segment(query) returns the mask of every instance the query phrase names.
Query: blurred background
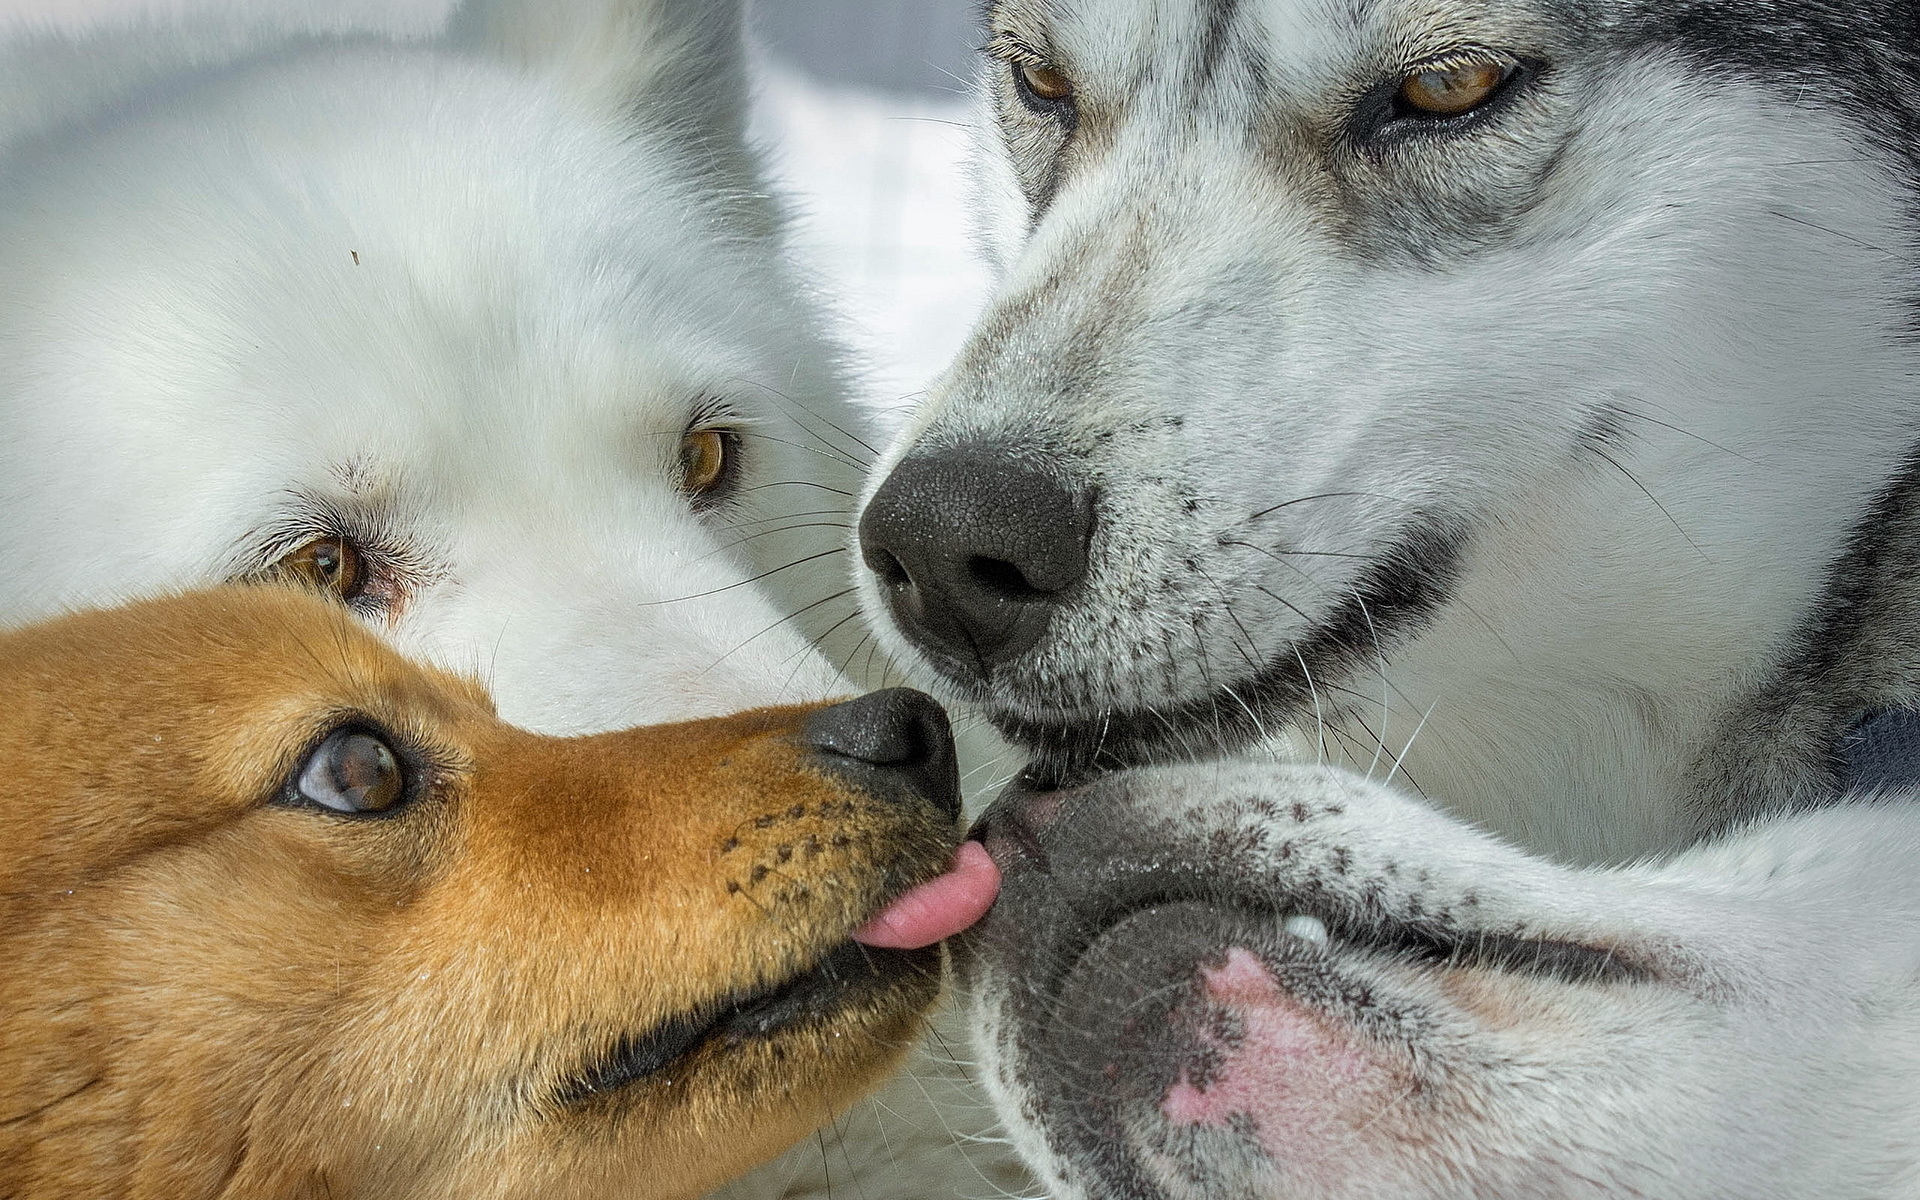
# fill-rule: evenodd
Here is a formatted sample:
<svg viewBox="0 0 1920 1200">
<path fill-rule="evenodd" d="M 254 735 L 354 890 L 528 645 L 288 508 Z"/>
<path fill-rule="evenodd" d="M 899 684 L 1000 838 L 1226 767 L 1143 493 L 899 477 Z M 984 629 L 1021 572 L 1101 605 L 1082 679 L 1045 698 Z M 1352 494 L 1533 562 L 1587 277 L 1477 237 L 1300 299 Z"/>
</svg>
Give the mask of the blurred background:
<svg viewBox="0 0 1920 1200">
<path fill-rule="evenodd" d="M 977 57 L 977 0 L 750 0 L 757 53 L 756 127 L 799 208 L 801 249 L 833 283 L 850 339 L 870 365 L 874 402 L 892 410 L 912 399 L 952 356 L 986 293 L 988 278 L 970 248 L 966 166 L 971 120 L 970 88 Z"/>
<path fill-rule="evenodd" d="M 967 94 L 975 63 L 977 0 L 749 0 L 756 85 L 754 128 L 797 212 L 796 247 L 820 277 L 841 318 L 843 335 L 866 367 L 866 397 L 882 410 L 895 411 L 915 397 L 953 354 L 986 292 L 987 276 L 970 249 L 965 166 L 970 108 Z M 20 22 L 69 27 L 132 14 L 291 5 L 334 13 L 350 23 L 412 31 L 432 29 L 445 17 L 452 0 L 0 0 L 0 30 Z"/>
</svg>

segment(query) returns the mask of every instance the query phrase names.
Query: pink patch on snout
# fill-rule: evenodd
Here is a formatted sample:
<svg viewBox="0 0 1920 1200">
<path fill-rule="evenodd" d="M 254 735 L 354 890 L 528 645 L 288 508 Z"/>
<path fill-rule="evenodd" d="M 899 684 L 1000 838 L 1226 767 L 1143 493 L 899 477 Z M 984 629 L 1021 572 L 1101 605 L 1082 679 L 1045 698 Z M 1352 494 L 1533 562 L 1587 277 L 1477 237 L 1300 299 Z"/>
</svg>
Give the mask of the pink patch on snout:
<svg viewBox="0 0 1920 1200">
<path fill-rule="evenodd" d="M 1297 1170 L 1355 1154 L 1358 1133 L 1396 1091 L 1389 1069 L 1337 1024 L 1290 997 L 1253 953 L 1234 947 L 1221 967 L 1202 969 L 1203 1006 L 1229 1010 L 1241 1033 L 1228 1043 L 1207 1032 L 1201 1035 L 1220 1055 L 1202 1083 L 1196 1085 L 1186 1069 L 1162 1099 L 1161 1112 L 1174 1125 L 1227 1127 L 1236 1118 L 1253 1121 L 1262 1147 L 1274 1162 Z"/>
<path fill-rule="evenodd" d="M 1201 973 L 1209 998 L 1221 1004 L 1270 1004 L 1285 999 L 1272 975 L 1261 961 L 1249 951 L 1237 947 L 1229 950 L 1226 963 L 1218 968 L 1204 968 Z"/>
<path fill-rule="evenodd" d="M 1224 1125 L 1231 1114 L 1216 1103 L 1213 1096 L 1190 1085 L 1183 1067 L 1181 1078 L 1167 1093 L 1162 1103 L 1162 1111 L 1169 1121 L 1180 1126 L 1201 1125 Z"/>
</svg>

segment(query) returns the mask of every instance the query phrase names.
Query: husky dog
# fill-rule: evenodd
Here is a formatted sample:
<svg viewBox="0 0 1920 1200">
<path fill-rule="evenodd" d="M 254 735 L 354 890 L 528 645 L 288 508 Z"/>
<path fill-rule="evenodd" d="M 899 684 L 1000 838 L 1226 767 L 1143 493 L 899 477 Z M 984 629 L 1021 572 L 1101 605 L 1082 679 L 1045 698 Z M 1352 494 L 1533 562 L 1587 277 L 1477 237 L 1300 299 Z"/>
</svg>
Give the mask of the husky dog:
<svg viewBox="0 0 1920 1200">
<path fill-rule="evenodd" d="M 729 0 L 467 0 L 440 34 L 405 37 L 233 14 L 65 35 L 15 33 L 0 57 L 0 622 L 19 623 L 67 608 L 226 579 L 290 577 L 332 595 L 403 650 L 487 681 L 504 719 L 556 734 L 665 722 L 853 692 L 813 643 L 849 621 L 844 530 L 863 452 L 838 357 L 784 252 L 782 223 L 741 130 L 746 96 L 737 4 Z M 967 1163 L 931 1164 L 921 1152 L 955 1153 L 939 1117 L 921 1113 L 918 1132 L 869 1122 L 825 1164 L 815 1146 L 738 1194 L 804 1193 L 850 1161 L 911 1178 L 904 1195 L 922 1196 Z"/>
<path fill-rule="evenodd" d="M 1000 294 L 874 485 L 862 518 L 866 597 L 897 653 L 940 674 L 1035 758 L 986 826 L 1009 880 L 976 969 L 982 1053 L 1022 1146 L 1064 1196 L 1920 1196 L 1920 914 L 1911 885 L 1920 821 L 1906 797 L 1920 694 L 1920 348 L 1913 335 L 1920 127 L 1920 13 L 1904 3 L 1462 0 L 999 0 L 989 6 L 981 189 Z"/>
</svg>

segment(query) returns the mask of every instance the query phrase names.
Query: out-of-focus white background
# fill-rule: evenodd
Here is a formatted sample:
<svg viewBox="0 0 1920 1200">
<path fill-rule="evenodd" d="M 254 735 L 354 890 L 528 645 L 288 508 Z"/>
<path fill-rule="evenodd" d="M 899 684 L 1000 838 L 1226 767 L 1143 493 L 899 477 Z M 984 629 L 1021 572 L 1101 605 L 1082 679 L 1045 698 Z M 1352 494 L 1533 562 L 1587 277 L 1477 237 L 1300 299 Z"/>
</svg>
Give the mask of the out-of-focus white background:
<svg viewBox="0 0 1920 1200">
<path fill-rule="evenodd" d="M 834 283 L 856 347 L 874 364 L 875 396 L 890 407 L 910 398 L 951 359 L 986 294 L 989 279 L 970 247 L 966 163 L 972 114 L 969 93 L 978 56 L 977 0 L 751 0 L 759 57 L 756 123 L 801 211 L 800 246 Z"/>
<path fill-rule="evenodd" d="M 975 66 L 975 0 L 749 0 L 755 45 L 755 131 L 797 212 L 796 248 L 821 279 L 841 318 L 843 334 L 864 365 L 867 399 L 889 411 L 907 404 L 954 353 L 987 289 L 987 276 L 970 249 L 965 168 L 970 114 L 967 92 Z M 0 0 L 0 33 L 19 23 L 72 28 L 128 16 L 283 5 L 325 12 L 353 25 L 425 32 L 443 20 L 451 0 Z"/>
</svg>

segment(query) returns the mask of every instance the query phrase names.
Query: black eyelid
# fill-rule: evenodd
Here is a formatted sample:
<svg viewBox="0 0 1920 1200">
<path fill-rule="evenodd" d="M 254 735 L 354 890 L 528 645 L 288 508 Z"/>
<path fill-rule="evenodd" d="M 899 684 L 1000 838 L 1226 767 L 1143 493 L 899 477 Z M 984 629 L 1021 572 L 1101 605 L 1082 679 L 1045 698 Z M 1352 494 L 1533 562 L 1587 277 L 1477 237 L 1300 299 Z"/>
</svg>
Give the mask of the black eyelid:
<svg viewBox="0 0 1920 1200">
<path fill-rule="evenodd" d="M 1008 64 L 1015 95 L 1028 110 L 1059 122 L 1070 133 L 1077 123 L 1077 92 L 1057 100 L 1050 100 L 1035 93 L 1026 82 L 1023 71 L 1033 63 L 1011 59 Z"/>
<path fill-rule="evenodd" d="M 1464 49 L 1418 63 L 1368 89 L 1352 106 L 1348 124 L 1348 140 L 1360 149 L 1395 144 L 1428 135 L 1443 136 L 1467 130 L 1497 116 L 1525 87 L 1543 76 L 1547 64 L 1539 60 L 1491 50 Z M 1451 115 L 1400 112 L 1397 93 L 1410 75 L 1486 61 L 1503 66 L 1504 77 L 1485 101 L 1464 112 Z"/>
</svg>

